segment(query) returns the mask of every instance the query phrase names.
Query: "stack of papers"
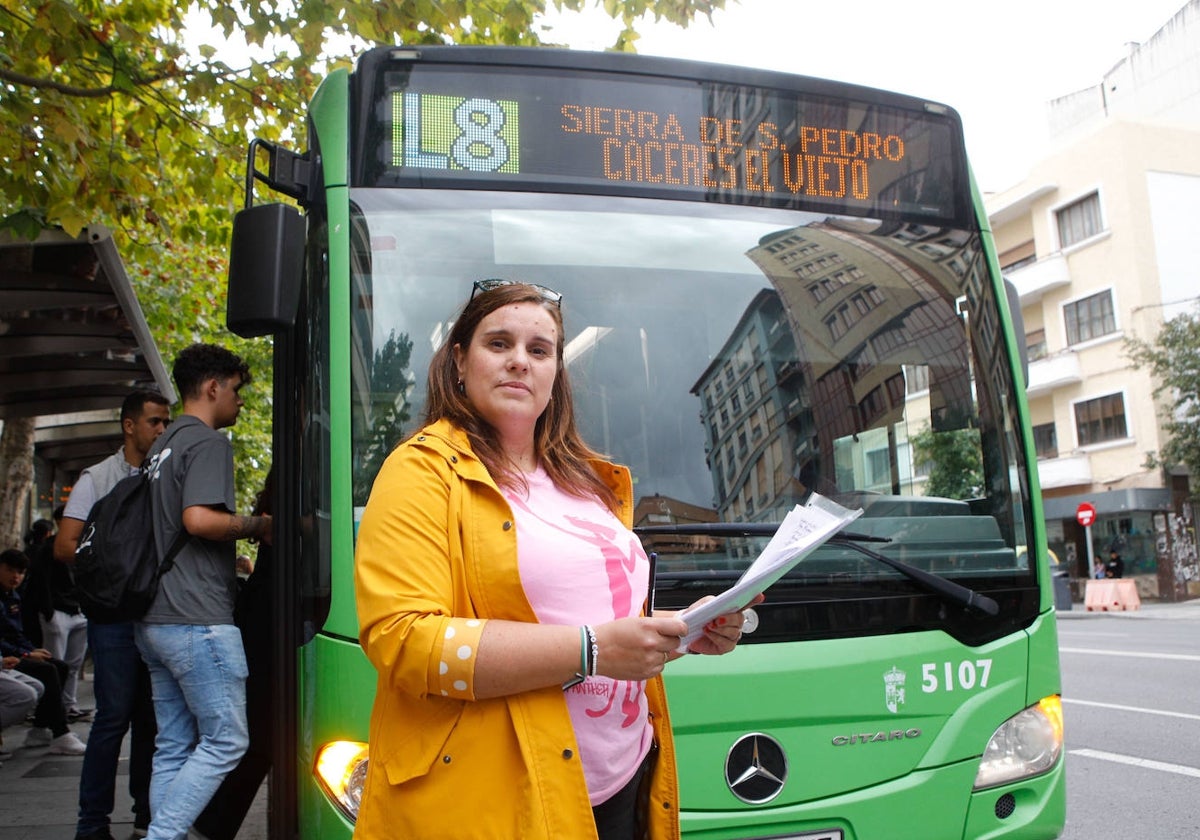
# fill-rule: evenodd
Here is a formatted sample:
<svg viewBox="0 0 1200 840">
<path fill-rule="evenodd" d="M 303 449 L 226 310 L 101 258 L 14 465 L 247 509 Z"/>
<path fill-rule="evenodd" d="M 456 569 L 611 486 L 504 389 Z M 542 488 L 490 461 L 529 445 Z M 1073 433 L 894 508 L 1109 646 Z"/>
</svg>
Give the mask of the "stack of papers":
<svg viewBox="0 0 1200 840">
<path fill-rule="evenodd" d="M 688 632 L 683 638 L 679 651 L 703 635 L 703 626 L 718 616 L 743 609 L 758 594 L 765 591 L 813 551 L 849 523 L 863 514 L 862 509 L 848 509 L 814 492 L 804 505 L 797 505 L 789 512 L 768 544 L 735 584 L 712 600 L 685 610 L 678 615 L 688 624 Z"/>
</svg>

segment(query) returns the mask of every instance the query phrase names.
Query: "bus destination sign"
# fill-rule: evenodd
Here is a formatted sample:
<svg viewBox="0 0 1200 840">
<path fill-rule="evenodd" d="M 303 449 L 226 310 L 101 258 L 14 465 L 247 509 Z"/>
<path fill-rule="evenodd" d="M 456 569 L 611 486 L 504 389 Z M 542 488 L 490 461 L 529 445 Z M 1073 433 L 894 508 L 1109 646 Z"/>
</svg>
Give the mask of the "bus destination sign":
<svg viewBox="0 0 1200 840">
<path fill-rule="evenodd" d="M 946 220 L 957 216 L 949 192 L 929 189 L 961 168 L 957 122 L 946 114 L 741 86 L 666 80 L 632 82 L 620 77 L 521 74 L 467 75 L 457 72 L 412 73 L 404 89 L 390 89 L 389 171 L 400 178 L 464 180 L 469 187 L 530 189 L 587 191 L 807 208 L 881 217 L 899 214 Z"/>
</svg>

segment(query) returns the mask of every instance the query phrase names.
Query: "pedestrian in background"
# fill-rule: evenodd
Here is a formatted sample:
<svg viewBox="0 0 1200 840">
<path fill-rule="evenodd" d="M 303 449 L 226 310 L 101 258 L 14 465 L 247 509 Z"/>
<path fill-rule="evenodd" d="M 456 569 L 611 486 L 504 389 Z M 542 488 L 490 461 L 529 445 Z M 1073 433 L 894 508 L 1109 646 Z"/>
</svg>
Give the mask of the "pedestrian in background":
<svg viewBox="0 0 1200 840">
<path fill-rule="evenodd" d="M 97 706 L 80 775 L 76 840 L 109 840 L 121 746 L 127 732 L 131 732 L 128 775 L 129 792 L 133 802 L 134 834 L 143 837 L 149 825 L 151 814 L 149 788 L 156 727 L 148 671 L 136 648 L 133 622 L 103 622 L 92 619 L 87 622 L 87 639 L 93 661 L 94 693 Z M 137 390 L 126 397 L 119 412 L 123 438 L 122 448 L 106 459 L 85 469 L 73 485 L 54 544 L 55 560 L 70 566 L 90 509 L 123 478 L 139 473 L 151 447 L 170 423 L 169 402 L 162 394 Z"/>
<path fill-rule="evenodd" d="M 235 560 L 237 539 L 258 539 L 269 544 L 271 517 L 237 515 L 233 455 L 229 437 L 218 430 L 235 425 L 243 403 L 239 392 L 250 380 L 250 371 L 239 357 L 220 346 L 197 344 L 184 349 L 174 361 L 173 376 L 184 405 L 168 436 L 159 439 L 150 452 L 149 469 L 155 540 L 162 557 L 182 531 L 189 535 L 169 571 L 160 576 L 156 598 L 135 628 L 136 644 L 150 670 L 158 728 L 151 783 L 150 840 L 182 840 L 226 776 L 239 763 L 248 743 L 245 701 L 246 658 L 233 616 L 237 587 Z"/>
<path fill-rule="evenodd" d="M 38 546 L 36 555 L 30 555 L 30 567 L 22 594 L 22 608 L 25 613 L 27 633 L 29 613 L 33 613 L 39 622 L 40 646 L 49 651 L 54 658 L 65 661 L 70 669 L 63 683 L 63 701 L 70 722 L 90 720 L 92 710 L 80 708 L 77 695 L 78 683 L 88 648 L 87 623 L 75 594 L 74 581 L 71 566 L 55 557 L 56 537 L 53 528 Z M 54 510 L 54 523 L 60 524 L 64 514 L 64 506 Z"/>
<path fill-rule="evenodd" d="M 1105 565 L 1107 577 L 1117 579 L 1122 578 L 1125 570 L 1125 565 L 1121 556 L 1114 546 L 1109 553 L 1109 559 Z"/>
<path fill-rule="evenodd" d="M 273 638 L 278 629 L 271 594 L 275 558 L 273 546 L 261 542 L 251 572 L 239 592 L 235 608 L 235 621 L 240 631 L 247 661 L 246 706 L 249 742 L 246 753 L 236 767 L 226 778 L 194 825 L 194 832 L 209 840 L 234 840 L 262 784 L 271 768 L 275 713 L 271 703 L 275 672 L 273 648 Z M 257 498 L 253 514 L 274 514 L 275 471 L 272 467 Z"/>
<path fill-rule="evenodd" d="M 24 536 L 24 553 L 29 561 L 29 567 L 19 590 L 22 599 L 23 627 L 26 636 L 36 647 L 44 647 L 40 615 L 43 611 L 51 609 L 50 605 L 49 580 L 48 575 L 41 574 L 39 569 L 43 547 L 53 543 L 54 523 L 46 519 L 37 519 L 32 524 Z"/>
</svg>

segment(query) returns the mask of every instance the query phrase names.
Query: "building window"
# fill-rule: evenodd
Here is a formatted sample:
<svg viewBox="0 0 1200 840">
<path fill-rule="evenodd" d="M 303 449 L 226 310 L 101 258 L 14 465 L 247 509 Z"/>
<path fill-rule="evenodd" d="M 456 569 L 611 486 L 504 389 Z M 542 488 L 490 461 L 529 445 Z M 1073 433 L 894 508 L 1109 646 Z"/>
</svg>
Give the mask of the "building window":
<svg viewBox="0 0 1200 840">
<path fill-rule="evenodd" d="M 885 381 L 884 385 L 887 391 L 891 407 L 903 406 L 905 401 L 905 381 L 903 373 L 897 373 Z"/>
<path fill-rule="evenodd" d="M 907 380 L 907 392 L 911 394 L 929 390 L 929 370 L 928 366 L 922 365 L 905 365 L 903 369 Z"/>
<path fill-rule="evenodd" d="M 998 261 L 1003 272 L 1013 271 L 1036 262 L 1035 240 L 1030 239 L 998 255 Z"/>
<path fill-rule="evenodd" d="M 1100 209 L 1099 195 L 1096 191 L 1081 199 L 1063 207 L 1055 212 L 1058 229 L 1060 247 L 1064 249 L 1098 234 L 1103 230 Z"/>
<path fill-rule="evenodd" d="M 1047 354 L 1046 338 L 1044 328 L 1027 332 L 1025 338 L 1028 358 L 1031 362 L 1045 358 Z"/>
<path fill-rule="evenodd" d="M 1055 423 L 1036 425 L 1032 429 L 1036 454 L 1038 458 L 1057 458 L 1058 454 Z"/>
<path fill-rule="evenodd" d="M 879 449 L 866 452 L 867 480 L 869 484 L 884 484 L 890 481 L 890 470 L 889 453 L 887 449 Z"/>
<path fill-rule="evenodd" d="M 1116 331 L 1115 319 L 1111 291 L 1108 290 L 1064 305 L 1067 341 L 1069 345 L 1073 345 L 1110 334 Z"/>
<path fill-rule="evenodd" d="M 1124 407 L 1123 394 L 1113 394 L 1075 404 L 1075 415 L 1079 446 L 1085 446 L 1113 440 L 1123 439 L 1127 437 L 1126 417 Z"/>
</svg>

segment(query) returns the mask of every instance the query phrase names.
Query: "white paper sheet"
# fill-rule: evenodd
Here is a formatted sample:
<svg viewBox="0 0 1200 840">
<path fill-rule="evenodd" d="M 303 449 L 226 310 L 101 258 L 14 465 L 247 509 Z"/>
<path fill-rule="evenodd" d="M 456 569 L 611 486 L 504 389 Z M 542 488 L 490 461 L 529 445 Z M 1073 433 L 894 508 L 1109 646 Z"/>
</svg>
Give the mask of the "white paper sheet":
<svg viewBox="0 0 1200 840">
<path fill-rule="evenodd" d="M 758 593 L 763 592 L 782 577 L 809 554 L 850 522 L 862 515 L 862 509 L 848 509 L 814 492 L 804 505 L 797 505 L 789 512 L 768 544 L 735 584 L 712 600 L 683 611 L 678 615 L 688 623 L 688 630 L 679 647 L 680 652 L 703 635 L 703 627 L 711 620 L 723 614 L 743 609 Z"/>
</svg>

